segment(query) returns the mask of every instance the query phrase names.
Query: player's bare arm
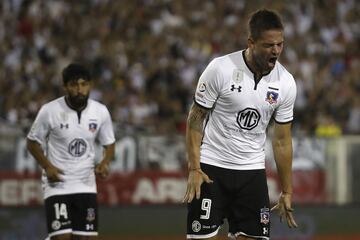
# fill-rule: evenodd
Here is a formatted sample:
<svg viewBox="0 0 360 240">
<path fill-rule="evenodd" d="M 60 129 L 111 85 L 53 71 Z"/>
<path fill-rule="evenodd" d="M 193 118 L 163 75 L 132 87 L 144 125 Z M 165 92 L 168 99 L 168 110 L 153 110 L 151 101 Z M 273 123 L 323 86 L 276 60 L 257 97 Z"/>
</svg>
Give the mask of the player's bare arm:
<svg viewBox="0 0 360 240">
<path fill-rule="evenodd" d="M 96 166 L 95 171 L 96 175 L 100 176 L 102 178 L 106 178 L 109 174 L 109 166 L 110 162 L 114 159 L 115 148 L 115 144 L 114 143 L 109 145 L 103 146 L 104 148 L 104 156 L 101 162 Z"/>
<path fill-rule="evenodd" d="M 53 182 L 57 182 L 62 181 L 61 177 L 59 176 L 64 173 L 63 172 L 62 170 L 56 167 L 48 160 L 44 154 L 42 149 L 39 143 L 35 141 L 28 139 L 27 140 L 27 148 L 32 155 L 38 163 L 45 171 L 47 175 L 49 181 Z"/>
<path fill-rule="evenodd" d="M 186 144 L 188 159 L 188 166 L 189 170 L 192 169 L 200 169 L 200 150 L 201 140 L 203 136 L 203 124 L 208 114 L 209 110 L 202 107 L 196 104 L 193 104 L 190 109 L 187 121 L 186 136 Z"/>
<path fill-rule="evenodd" d="M 276 206 L 272 210 L 277 210 L 281 221 L 284 217 L 286 219 L 287 223 L 290 228 L 297 227 L 297 224 L 293 216 L 293 210 L 291 206 L 292 188 L 292 146 L 291 127 L 291 123 L 281 124 L 275 123 L 274 135 L 272 143 L 274 154 L 276 164 L 278 173 L 280 180 L 282 191 L 278 202 Z"/>
<path fill-rule="evenodd" d="M 210 183 L 212 182 L 206 174 L 201 170 L 200 165 L 200 148 L 201 142 L 203 135 L 203 124 L 209 112 L 209 110 L 202 107 L 194 103 L 191 107 L 187 120 L 186 137 L 186 144 L 188 163 L 188 168 L 189 172 L 187 188 L 184 198 L 183 202 L 191 202 L 195 196 L 198 200 L 200 197 L 200 187 L 203 182 Z"/>
</svg>

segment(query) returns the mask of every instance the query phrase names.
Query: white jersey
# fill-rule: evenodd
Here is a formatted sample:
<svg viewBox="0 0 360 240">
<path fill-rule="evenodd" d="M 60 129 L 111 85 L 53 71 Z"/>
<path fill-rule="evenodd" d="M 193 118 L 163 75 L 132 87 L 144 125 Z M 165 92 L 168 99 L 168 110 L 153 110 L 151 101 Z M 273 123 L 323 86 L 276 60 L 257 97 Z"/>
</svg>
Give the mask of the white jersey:
<svg viewBox="0 0 360 240">
<path fill-rule="evenodd" d="M 245 50 L 226 55 L 215 59 L 209 64 L 200 77 L 195 94 L 195 102 L 203 107 L 212 109 L 206 122 L 204 128 L 204 135 L 201 147 L 200 162 L 224 168 L 239 170 L 258 169 L 265 169 L 265 154 L 264 150 L 266 137 L 266 130 L 271 118 L 274 117 L 275 121 L 279 123 L 287 123 L 293 121 L 293 108 L 296 95 L 296 85 L 293 77 L 278 61 L 270 73 L 264 76 L 256 83 L 254 79 L 254 75 L 247 65 L 244 59 Z"/>
<path fill-rule="evenodd" d="M 103 146 L 109 145 L 115 142 L 111 118 L 108 110 L 105 105 L 90 99 L 88 100 L 87 107 L 79 114 L 67 105 L 63 96 L 43 105 L 39 112 L 27 137 L 41 144 L 49 161 L 65 173 L 59 176 L 65 181 L 57 183 L 49 183 L 44 170 L 42 180 L 44 192 L 44 198 L 54 195 L 77 193 L 97 193 L 94 170 L 95 164 L 95 139 Z"/>
</svg>

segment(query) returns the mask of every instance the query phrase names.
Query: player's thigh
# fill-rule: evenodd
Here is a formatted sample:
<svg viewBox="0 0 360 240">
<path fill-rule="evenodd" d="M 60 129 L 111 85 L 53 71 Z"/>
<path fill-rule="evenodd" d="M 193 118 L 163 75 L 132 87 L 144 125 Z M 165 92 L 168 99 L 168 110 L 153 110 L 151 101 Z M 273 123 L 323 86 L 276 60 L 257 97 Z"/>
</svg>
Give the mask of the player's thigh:
<svg viewBox="0 0 360 240">
<path fill-rule="evenodd" d="M 265 170 L 247 170 L 239 173 L 237 181 L 240 183 L 243 182 L 243 185 L 239 185 L 241 187 L 234 197 L 234 201 L 231 207 L 229 218 L 229 235 L 236 236 L 238 240 L 240 236 L 244 239 L 269 239 L 270 229 L 270 207 Z"/>
<path fill-rule="evenodd" d="M 54 237 L 60 235 L 66 235 L 72 232 L 72 227 L 70 205 L 70 200 L 68 195 L 54 195 L 56 196 L 51 196 L 45 199 L 45 207 L 47 226 L 49 237 Z"/>
<path fill-rule="evenodd" d="M 71 212 L 72 210 L 72 221 L 73 235 L 80 236 L 89 237 L 93 237 L 97 236 L 98 226 L 98 209 L 97 198 L 95 193 L 82 193 L 78 194 L 73 195 L 72 207 Z"/>
<path fill-rule="evenodd" d="M 215 237 L 218 233 L 220 227 L 223 223 L 223 221 L 226 215 L 226 205 L 229 200 L 223 190 L 221 180 L 219 180 L 223 174 L 222 170 L 216 167 L 210 166 L 202 163 L 201 168 L 214 182 L 210 184 L 204 182 L 201 186 L 201 192 L 200 199 L 195 199 L 190 203 L 188 204 L 187 227 L 187 239 L 217 239 Z"/>
</svg>

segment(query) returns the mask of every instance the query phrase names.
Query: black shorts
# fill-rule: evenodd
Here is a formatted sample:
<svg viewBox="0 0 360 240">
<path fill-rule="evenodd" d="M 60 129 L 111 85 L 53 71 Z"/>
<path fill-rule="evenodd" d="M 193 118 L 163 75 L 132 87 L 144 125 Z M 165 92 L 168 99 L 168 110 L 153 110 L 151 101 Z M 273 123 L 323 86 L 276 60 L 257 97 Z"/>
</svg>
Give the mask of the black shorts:
<svg viewBox="0 0 360 240">
<path fill-rule="evenodd" d="M 47 226 L 49 237 L 57 235 L 71 233 L 75 235 L 93 236 L 97 236 L 98 221 L 97 196 L 95 193 L 81 193 L 77 194 L 72 194 L 51 196 L 45 199 L 45 207 L 47 223 Z"/>
<path fill-rule="evenodd" d="M 223 223 L 224 219 L 227 219 L 229 224 L 229 236 L 247 236 L 259 239 L 269 239 L 270 229 L 270 207 L 266 177 L 266 173 L 264 169 L 256 170 L 236 170 L 226 169 L 205 164 L 201 164 L 201 168 L 209 177 L 214 182 L 210 184 L 204 183 L 201 186 L 201 195 L 199 200 L 195 199 L 188 205 L 187 228 L 187 238 L 199 239 L 204 238 L 208 238 L 217 235 L 220 227 Z"/>
</svg>

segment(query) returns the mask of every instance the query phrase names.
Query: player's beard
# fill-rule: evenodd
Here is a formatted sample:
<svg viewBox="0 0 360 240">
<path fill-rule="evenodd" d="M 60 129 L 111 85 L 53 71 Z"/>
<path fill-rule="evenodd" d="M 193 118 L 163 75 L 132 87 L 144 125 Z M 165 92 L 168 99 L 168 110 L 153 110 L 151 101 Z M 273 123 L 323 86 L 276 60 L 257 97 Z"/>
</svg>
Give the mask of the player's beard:
<svg viewBox="0 0 360 240">
<path fill-rule="evenodd" d="M 71 106 L 76 109 L 78 110 L 84 108 L 87 104 L 88 99 L 89 95 L 84 95 L 80 94 L 75 96 L 68 95 L 68 99 Z"/>
<path fill-rule="evenodd" d="M 254 62 L 257 69 L 257 71 L 262 72 L 260 73 L 265 74 L 269 72 L 274 68 L 276 61 L 277 60 L 273 61 L 270 62 L 270 58 L 268 56 L 256 53 L 257 52 L 254 52 L 252 57 L 253 57 Z M 271 66 L 270 64 L 271 62 Z"/>
<path fill-rule="evenodd" d="M 263 56 L 257 56 L 255 53 L 253 57 L 255 65 L 257 69 L 257 72 L 258 70 L 261 74 L 265 74 L 264 73 L 269 71 L 270 70 L 268 64 L 267 66 L 267 61 L 265 61 Z"/>
</svg>

